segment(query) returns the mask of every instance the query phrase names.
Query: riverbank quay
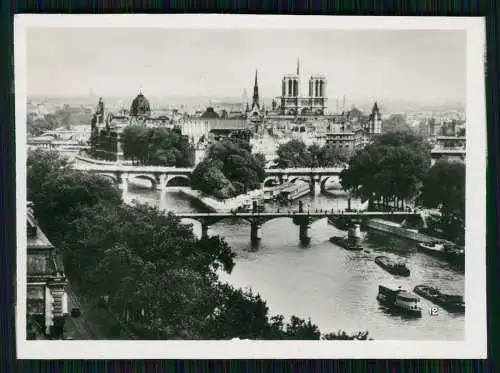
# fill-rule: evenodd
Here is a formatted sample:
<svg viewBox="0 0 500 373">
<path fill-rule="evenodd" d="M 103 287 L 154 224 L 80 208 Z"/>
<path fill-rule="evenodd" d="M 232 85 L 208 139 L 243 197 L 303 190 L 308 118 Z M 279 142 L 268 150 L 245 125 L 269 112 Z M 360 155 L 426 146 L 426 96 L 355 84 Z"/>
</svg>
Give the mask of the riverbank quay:
<svg viewBox="0 0 500 373">
<path fill-rule="evenodd" d="M 188 196 L 197 200 L 208 210 L 214 212 L 230 212 L 235 211 L 240 208 L 247 207 L 252 208 L 252 201 L 258 201 L 262 200 L 264 195 L 262 190 L 255 190 L 251 191 L 246 194 L 239 195 L 235 197 L 223 200 L 208 195 L 198 190 L 194 190 L 189 188 L 183 188 L 178 191 L 183 195 Z"/>
</svg>

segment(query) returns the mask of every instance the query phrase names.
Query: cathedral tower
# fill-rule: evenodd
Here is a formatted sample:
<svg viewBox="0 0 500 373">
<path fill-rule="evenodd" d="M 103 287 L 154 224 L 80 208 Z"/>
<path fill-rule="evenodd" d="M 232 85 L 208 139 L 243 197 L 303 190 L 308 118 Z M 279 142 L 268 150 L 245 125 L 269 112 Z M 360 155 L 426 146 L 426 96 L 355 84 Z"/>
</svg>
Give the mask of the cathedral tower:
<svg viewBox="0 0 500 373">
<path fill-rule="evenodd" d="M 379 134 L 382 132 L 382 128 L 381 114 L 379 110 L 377 102 L 375 102 L 371 113 L 369 117 L 369 132 L 372 134 Z"/>
<path fill-rule="evenodd" d="M 259 101 L 259 93 L 258 84 L 257 71 L 256 69 L 255 76 L 254 89 L 252 103 L 252 109 L 256 107 L 256 108 L 260 108 Z"/>
</svg>

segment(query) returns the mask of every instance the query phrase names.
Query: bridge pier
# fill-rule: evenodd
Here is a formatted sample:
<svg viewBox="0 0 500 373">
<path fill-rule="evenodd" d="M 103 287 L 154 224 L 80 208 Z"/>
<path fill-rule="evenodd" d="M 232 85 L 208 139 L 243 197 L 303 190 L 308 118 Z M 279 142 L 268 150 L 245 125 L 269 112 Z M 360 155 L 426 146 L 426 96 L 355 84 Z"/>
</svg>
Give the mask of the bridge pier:
<svg viewBox="0 0 500 373">
<path fill-rule="evenodd" d="M 128 189 L 128 174 L 121 174 L 120 177 L 120 181 L 119 188 L 121 189 L 122 193 L 122 198 L 125 203 L 127 195 Z"/>
<path fill-rule="evenodd" d="M 311 238 L 310 235 L 310 225 L 309 223 L 299 224 L 299 238 L 300 242 L 304 244 L 308 244 L 309 243 Z"/>
<path fill-rule="evenodd" d="M 159 180 L 159 181 L 156 186 L 157 188 L 157 190 L 164 191 L 166 190 L 167 180 L 167 175 L 165 174 L 160 174 L 158 178 Z"/>
<path fill-rule="evenodd" d="M 117 151 L 116 155 L 117 157 L 116 161 L 119 162 L 123 160 L 124 160 L 124 155 L 122 143 L 121 138 L 121 134 L 119 131 L 117 134 Z"/>
<path fill-rule="evenodd" d="M 201 225 L 201 239 L 207 239 L 208 237 L 208 225 L 203 223 Z"/>
<path fill-rule="evenodd" d="M 166 211 L 166 193 L 162 192 L 160 194 L 160 198 L 158 203 L 158 207 L 160 211 L 164 210 L 165 209 Z"/>
<path fill-rule="evenodd" d="M 252 243 L 256 243 L 260 241 L 261 239 L 261 225 L 258 223 L 252 222 L 251 225 L 251 241 Z"/>
<path fill-rule="evenodd" d="M 321 193 L 321 184 L 319 178 L 320 177 L 312 176 L 311 175 L 310 186 L 310 191 L 313 196 L 319 196 Z"/>
</svg>

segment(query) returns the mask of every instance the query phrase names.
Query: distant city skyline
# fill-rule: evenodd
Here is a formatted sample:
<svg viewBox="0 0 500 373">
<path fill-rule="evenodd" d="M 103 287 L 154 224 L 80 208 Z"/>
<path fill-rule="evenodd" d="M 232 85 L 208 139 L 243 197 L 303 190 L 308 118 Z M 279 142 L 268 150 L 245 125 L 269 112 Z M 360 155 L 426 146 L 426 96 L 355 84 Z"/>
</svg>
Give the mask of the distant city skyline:
<svg viewBox="0 0 500 373">
<path fill-rule="evenodd" d="M 464 31 L 450 30 L 232 30 L 89 28 L 34 28 L 27 31 L 27 93 L 31 96 L 76 96 L 87 95 L 91 92 L 98 96 L 133 97 L 141 90 L 146 96 L 165 97 L 171 96 L 202 97 L 242 97 L 244 90 L 252 92 L 255 71 L 258 70 L 260 96 L 268 99 L 281 94 L 281 76 L 295 72 L 300 59 L 301 94 L 306 95 L 309 76 L 314 73 L 323 73 L 328 81 L 327 93 L 332 110 L 336 98 L 347 97 L 349 102 L 372 100 L 400 100 L 420 102 L 465 102 L 466 60 L 466 36 Z"/>
</svg>

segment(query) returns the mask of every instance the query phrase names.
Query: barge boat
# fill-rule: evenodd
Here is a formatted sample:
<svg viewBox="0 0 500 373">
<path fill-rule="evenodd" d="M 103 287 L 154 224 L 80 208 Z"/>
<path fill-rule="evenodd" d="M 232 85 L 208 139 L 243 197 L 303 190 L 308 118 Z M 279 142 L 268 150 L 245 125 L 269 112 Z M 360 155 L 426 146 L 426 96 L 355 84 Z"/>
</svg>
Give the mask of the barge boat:
<svg viewBox="0 0 500 373">
<path fill-rule="evenodd" d="M 328 240 L 332 243 L 342 247 L 345 249 L 353 251 L 359 251 L 363 250 L 363 247 L 355 240 L 343 237 L 335 236 L 332 237 Z"/>
<path fill-rule="evenodd" d="M 417 317 L 421 317 L 422 313 L 422 309 L 420 305 L 420 298 L 401 288 L 401 285 L 397 288 L 391 287 L 392 286 L 379 285 L 379 292 L 377 296 L 377 300 L 382 304 L 399 313 L 401 313 L 407 316 Z"/>
<path fill-rule="evenodd" d="M 465 257 L 465 253 L 463 249 L 458 249 L 454 244 L 444 242 L 442 243 L 439 242 L 427 243 L 420 242 L 417 246 L 418 250 L 431 255 L 442 258 L 450 260 L 461 260 L 463 261 Z"/>
<path fill-rule="evenodd" d="M 399 262 L 394 261 L 388 257 L 384 256 L 377 256 L 375 259 L 375 263 L 388 272 L 394 275 L 407 277 L 410 276 L 410 271 L 407 267 L 405 263 Z"/>
<path fill-rule="evenodd" d="M 436 288 L 431 286 L 423 285 L 416 285 L 413 291 L 420 296 L 443 308 L 444 309 L 449 312 L 455 312 L 460 313 L 465 312 L 465 304 L 462 296 L 456 295 L 447 294 L 443 293 Z"/>
</svg>

